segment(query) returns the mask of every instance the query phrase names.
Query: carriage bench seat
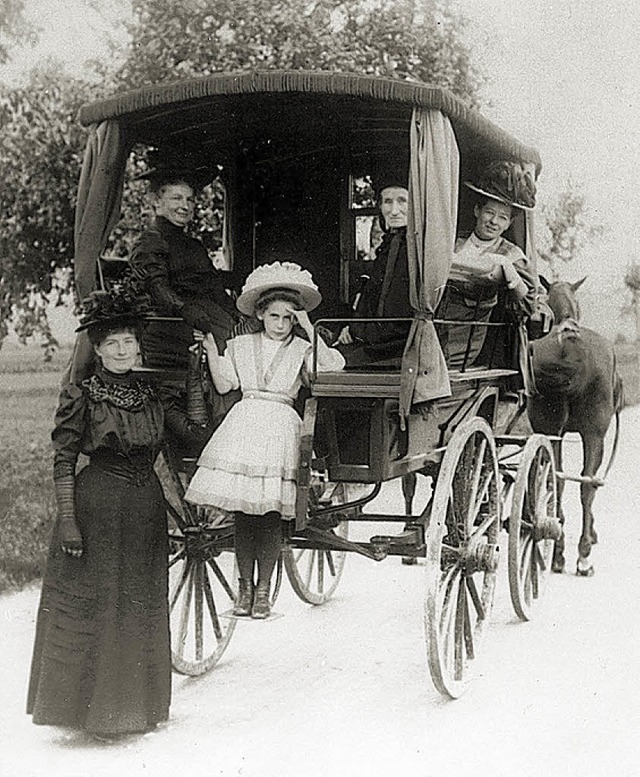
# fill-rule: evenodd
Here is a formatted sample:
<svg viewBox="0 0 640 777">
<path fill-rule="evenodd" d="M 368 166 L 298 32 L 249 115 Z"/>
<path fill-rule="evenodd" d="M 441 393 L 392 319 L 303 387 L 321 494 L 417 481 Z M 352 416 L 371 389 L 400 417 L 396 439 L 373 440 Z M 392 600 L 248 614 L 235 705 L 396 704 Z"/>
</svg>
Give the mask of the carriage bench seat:
<svg viewBox="0 0 640 777">
<path fill-rule="evenodd" d="M 336 397 L 399 398 L 401 372 L 369 372 L 344 370 L 339 372 L 322 372 L 317 374 L 313 383 L 312 392 L 314 396 L 325 397 Z M 497 383 L 500 379 L 517 375 L 518 371 L 511 369 L 491 369 L 479 367 L 473 367 L 463 371 L 449 370 L 449 379 L 452 384 L 462 384 L 474 381 L 486 383 Z"/>
<path fill-rule="evenodd" d="M 468 416 L 478 414 L 493 421 L 499 391 L 510 378 L 519 374 L 516 370 L 471 368 L 463 372 L 450 370 L 451 396 L 434 401 L 434 412 L 427 415 L 413 413 L 407 418 L 406 428 L 402 428 L 399 415 L 400 373 L 396 371 L 347 371 L 318 373 L 312 385 L 312 395 L 317 405 L 319 435 L 316 444 L 327 462 L 330 479 L 334 481 L 372 483 L 388 480 L 425 467 L 430 462 L 438 460 L 455 426 Z"/>
</svg>

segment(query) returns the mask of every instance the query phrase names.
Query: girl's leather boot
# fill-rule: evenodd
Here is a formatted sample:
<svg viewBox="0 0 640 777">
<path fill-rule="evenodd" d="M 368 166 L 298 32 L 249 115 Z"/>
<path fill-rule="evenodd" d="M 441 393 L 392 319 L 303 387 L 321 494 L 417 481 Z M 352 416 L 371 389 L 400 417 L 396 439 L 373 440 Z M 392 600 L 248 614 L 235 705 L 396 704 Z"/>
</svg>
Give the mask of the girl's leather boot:
<svg viewBox="0 0 640 777">
<path fill-rule="evenodd" d="M 258 584 L 255 589 L 255 594 L 253 602 L 253 606 L 251 612 L 251 617 L 255 619 L 265 619 L 269 617 L 271 610 L 269 596 L 269 585 Z"/>
<path fill-rule="evenodd" d="M 233 615 L 238 616 L 248 616 L 252 615 L 252 609 L 254 597 L 254 590 L 252 582 L 239 577 L 238 581 L 239 585 L 238 595 L 233 610 Z"/>
</svg>

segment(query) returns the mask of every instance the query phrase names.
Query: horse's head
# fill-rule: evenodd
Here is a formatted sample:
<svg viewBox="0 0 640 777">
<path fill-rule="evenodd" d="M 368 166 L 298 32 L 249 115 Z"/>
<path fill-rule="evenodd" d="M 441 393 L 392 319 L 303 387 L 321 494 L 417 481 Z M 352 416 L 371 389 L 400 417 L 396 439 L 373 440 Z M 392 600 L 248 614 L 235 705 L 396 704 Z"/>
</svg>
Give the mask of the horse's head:
<svg viewBox="0 0 640 777">
<path fill-rule="evenodd" d="M 580 309 L 578 301 L 576 297 L 576 292 L 586 279 L 586 277 L 573 284 L 566 282 L 554 282 L 549 285 L 547 302 L 554 315 L 555 323 L 558 324 L 567 319 L 571 319 L 577 322 L 580 317 Z"/>
</svg>

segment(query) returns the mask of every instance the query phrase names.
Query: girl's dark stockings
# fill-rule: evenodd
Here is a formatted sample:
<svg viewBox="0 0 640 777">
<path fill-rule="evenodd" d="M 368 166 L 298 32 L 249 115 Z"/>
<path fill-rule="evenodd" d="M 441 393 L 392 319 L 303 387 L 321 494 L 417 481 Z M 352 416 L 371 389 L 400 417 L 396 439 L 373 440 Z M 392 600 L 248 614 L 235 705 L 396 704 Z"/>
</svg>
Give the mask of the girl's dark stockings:
<svg viewBox="0 0 640 777">
<path fill-rule="evenodd" d="M 282 528 L 280 514 L 273 512 L 258 516 L 237 512 L 235 520 L 235 549 L 240 577 L 257 585 L 268 586 L 282 549 Z M 257 581 L 254 577 L 254 572 L 257 565 Z"/>
</svg>

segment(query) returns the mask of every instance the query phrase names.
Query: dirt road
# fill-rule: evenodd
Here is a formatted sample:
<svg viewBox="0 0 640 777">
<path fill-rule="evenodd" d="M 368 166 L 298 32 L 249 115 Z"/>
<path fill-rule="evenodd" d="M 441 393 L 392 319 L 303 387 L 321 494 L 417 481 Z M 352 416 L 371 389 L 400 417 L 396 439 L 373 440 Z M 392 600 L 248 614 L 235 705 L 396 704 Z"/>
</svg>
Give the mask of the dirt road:
<svg viewBox="0 0 640 777">
<path fill-rule="evenodd" d="M 427 672 L 422 621 L 424 567 L 404 567 L 394 558 L 379 564 L 351 556 L 335 599 L 318 609 L 300 603 L 286 584 L 276 609 L 284 616 L 266 623 L 241 622 L 221 664 L 209 675 L 195 680 L 175 676 L 171 722 L 163 729 L 127 744 L 99 745 L 58 730 L 33 726 L 23 711 L 38 593 L 36 589 L 0 598 L 0 685 L 2 689 L 0 773 L 11 777 L 131 775 L 209 777 L 328 777 L 414 774 L 422 777 L 605 776 L 630 777 L 640 774 L 638 735 L 640 728 L 640 609 L 637 592 L 640 549 L 638 477 L 640 407 L 623 413 L 623 433 L 616 467 L 595 501 L 600 543 L 595 550 L 596 577 L 581 580 L 573 575 L 578 531 L 578 488 L 567 488 L 568 538 L 568 573 L 553 577 L 535 621 L 521 624 L 513 615 L 509 601 L 504 563 L 481 675 L 463 698 L 447 702 L 434 691 Z M 568 443 L 567 452 L 573 472 L 579 469 L 579 445 Z M 398 493 L 388 488 L 384 500 L 398 503 Z"/>
</svg>

